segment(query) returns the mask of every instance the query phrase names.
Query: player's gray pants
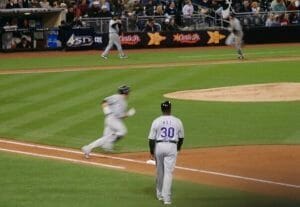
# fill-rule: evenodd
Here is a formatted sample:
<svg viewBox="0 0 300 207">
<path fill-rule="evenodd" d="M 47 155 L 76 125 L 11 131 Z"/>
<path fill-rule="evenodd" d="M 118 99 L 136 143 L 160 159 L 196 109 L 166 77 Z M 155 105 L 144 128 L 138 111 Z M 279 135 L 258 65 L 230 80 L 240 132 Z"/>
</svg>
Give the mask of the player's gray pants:
<svg viewBox="0 0 300 207">
<path fill-rule="evenodd" d="M 243 33 L 241 33 L 238 35 L 236 35 L 232 33 L 230 33 L 230 34 L 227 38 L 225 42 L 226 45 L 234 45 L 237 50 L 241 50 L 242 46 Z"/>
<path fill-rule="evenodd" d="M 171 201 L 171 192 L 173 173 L 175 167 L 177 155 L 177 145 L 173 143 L 165 142 L 158 142 L 160 143 L 156 143 L 155 151 L 156 163 L 157 174 L 156 183 L 156 189 L 157 197 L 162 197 L 164 201 Z"/>
<path fill-rule="evenodd" d="M 116 118 L 116 117 L 112 115 L 109 115 L 105 117 L 104 124 L 105 125 L 104 127 L 103 136 L 86 146 L 86 148 L 90 153 L 94 148 L 99 147 L 101 147 L 106 150 L 112 150 L 113 146 L 113 144 L 119 136 L 120 137 L 125 136 L 127 133 L 127 129 L 122 120 L 123 119 Z"/>
<path fill-rule="evenodd" d="M 116 33 L 109 33 L 109 42 L 105 50 L 102 54 L 102 55 L 107 56 L 108 52 L 110 51 L 114 44 L 116 46 L 120 56 L 124 56 L 124 53 L 122 49 L 120 38 L 118 34 Z"/>
</svg>

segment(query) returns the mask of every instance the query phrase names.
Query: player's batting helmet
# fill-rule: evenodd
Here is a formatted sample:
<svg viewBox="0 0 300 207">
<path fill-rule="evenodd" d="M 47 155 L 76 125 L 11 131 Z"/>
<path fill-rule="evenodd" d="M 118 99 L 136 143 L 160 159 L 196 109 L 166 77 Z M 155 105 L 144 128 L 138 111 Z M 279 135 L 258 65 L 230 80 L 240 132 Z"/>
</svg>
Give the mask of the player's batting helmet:
<svg viewBox="0 0 300 207">
<path fill-rule="evenodd" d="M 129 94 L 130 90 L 130 87 L 125 85 L 123 85 L 118 88 L 118 93 L 121 94 Z"/>
<path fill-rule="evenodd" d="M 161 103 L 161 108 L 162 112 L 170 112 L 171 110 L 171 102 L 169 101 L 165 101 Z"/>
</svg>

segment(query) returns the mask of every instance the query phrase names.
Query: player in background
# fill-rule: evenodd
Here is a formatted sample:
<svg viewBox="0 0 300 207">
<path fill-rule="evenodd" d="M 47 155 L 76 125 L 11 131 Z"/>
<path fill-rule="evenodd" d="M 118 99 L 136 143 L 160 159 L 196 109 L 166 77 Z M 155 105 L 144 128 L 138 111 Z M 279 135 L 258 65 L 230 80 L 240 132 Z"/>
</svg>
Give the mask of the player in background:
<svg viewBox="0 0 300 207">
<path fill-rule="evenodd" d="M 173 174 L 174 169 L 176 164 L 177 154 L 180 150 L 183 143 L 184 135 L 184 129 L 181 120 L 171 114 L 171 105 L 170 101 L 166 101 L 161 103 L 161 107 L 162 115 L 155 119 L 152 124 L 148 138 L 149 140 L 149 144 L 150 154 L 151 158 L 156 160 L 156 193 L 157 199 L 163 201 L 166 205 L 171 203 L 171 190 Z"/>
<path fill-rule="evenodd" d="M 99 147 L 106 151 L 112 151 L 114 143 L 118 140 L 123 137 L 127 134 L 127 129 L 122 120 L 127 117 L 132 116 L 136 113 L 134 107 L 127 111 L 127 99 L 131 88 L 125 85 L 118 88 L 118 93 L 111 96 L 107 97 L 103 100 L 102 105 L 103 112 L 105 116 L 103 136 L 89 144 L 81 148 L 86 158 L 89 158 L 90 153 L 94 148 Z"/>
<path fill-rule="evenodd" d="M 109 22 L 109 41 L 107 46 L 105 50 L 101 55 L 102 58 L 107 59 L 108 59 L 108 54 L 112 47 L 115 45 L 119 53 L 119 57 L 122 59 L 127 58 L 127 57 L 124 53 L 122 48 L 119 34 L 122 23 L 118 16 L 116 15 L 114 15 L 112 19 Z"/>
<path fill-rule="evenodd" d="M 233 13 L 230 13 L 228 19 L 229 17 L 229 25 L 228 30 L 231 32 L 227 38 L 225 43 L 228 45 L 234 45 L 237 51 L 238 55 L 238 59 L 244 59 L 244 56 L 242 50 L 243 36 L 243 32 L 241 24 L 239 20 L 235 17 Z"/>
</svg>

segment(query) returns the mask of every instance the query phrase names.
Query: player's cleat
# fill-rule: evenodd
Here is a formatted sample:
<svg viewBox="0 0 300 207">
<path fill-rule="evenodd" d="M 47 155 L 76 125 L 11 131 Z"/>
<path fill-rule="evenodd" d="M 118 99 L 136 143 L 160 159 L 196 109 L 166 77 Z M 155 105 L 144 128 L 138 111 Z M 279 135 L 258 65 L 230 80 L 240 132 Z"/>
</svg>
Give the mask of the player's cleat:
<svg viewBox="0 0 300 207">
<path fill-rule="evenodd" d="M 106 59 L 108 59 L 108 57 L 104 55 L 101 55 L 101 58 Z"/>
<path fill-rule="evenodd" d="M 238 59 L 243 60 L 244 58 L 244 56 L 243 55 L 239 55 L 238 58 Z"/>
<path fill-rule="evenodd" d="M 163 201 L 163 197 L 161 196 L 157 196 L 157 198 L 159 201 Z"/>
<path fill-rule="evenodd" d="M 129 57 L 125 55 L 120 55 L 120 59 L 127 59 Z"/>
<path fill-rule="evenodd" d="M 171 201 L 164 201 L 164 205 L 171 205 Z"/>
<path fill-rule="evenodd" d="M 90 158 L 90 153 L 86 148 L 86 146 L 82 147 L 81 149 L 84 154 L 84 156 L 86 159 Z"/>
</svg>

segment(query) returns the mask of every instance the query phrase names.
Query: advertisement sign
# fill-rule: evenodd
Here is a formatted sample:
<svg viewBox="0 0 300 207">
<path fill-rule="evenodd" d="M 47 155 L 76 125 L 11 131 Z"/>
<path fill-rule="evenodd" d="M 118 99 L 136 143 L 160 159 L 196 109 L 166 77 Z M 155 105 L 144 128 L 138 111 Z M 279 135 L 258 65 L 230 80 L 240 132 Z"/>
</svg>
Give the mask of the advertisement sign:
<svg viewBox="0 0 300 207">
<path fill-rule="evenodd" d="M 95 44 L 94 37 L 95 36 L 94 31 L 92 28 L 78 28 L 68 31 L 68 35 L 66 35 L 66 48 L 69 49 L 83 49 L 88 48 L 86 49 L 93 48 Z M 99 41 L 98 37 L 97 40 L 98 41 Z"/>
<path fill-rule="evenodd" d="M 62 46 L 61 42 L 58 38 L 59 32 L 58 30 L 49 30 L 51 31 L 47 31 L 47 48 L 49 48 L 53 49 L 58 48 Z"/>
</svg>

